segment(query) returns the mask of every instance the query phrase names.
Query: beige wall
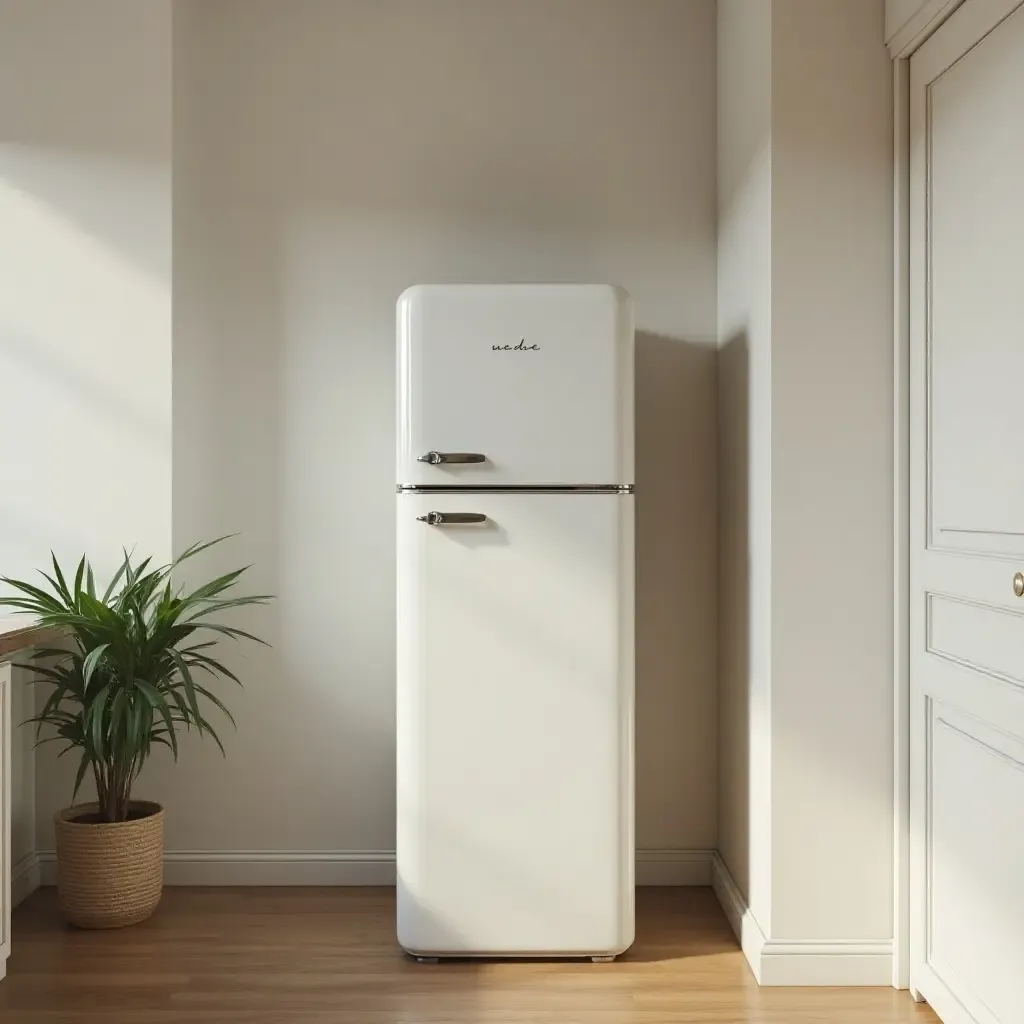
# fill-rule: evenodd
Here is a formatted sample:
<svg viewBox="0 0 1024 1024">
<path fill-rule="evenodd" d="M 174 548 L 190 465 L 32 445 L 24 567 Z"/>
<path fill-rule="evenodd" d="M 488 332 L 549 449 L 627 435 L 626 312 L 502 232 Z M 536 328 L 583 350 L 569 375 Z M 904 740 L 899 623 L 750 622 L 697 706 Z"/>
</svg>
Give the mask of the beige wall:
<svg viewBox="0 0 1024 1024">
<path fill-rule="evenodd" d="M 244 661 L 245 694 L 231 694 L 240 724 L 223 764 L 214 749 L 192 750 L 176 769 L 156 763 L 143 784 L 169 805 L 169 848 L 199 850 L 385 851 L 393 848 L 394 672 L 394 301 L 414 281 L 613 281 L 628 287 L 636 300 L 638 417 L 638 844 L 647 848 L 712 848 L 716 841 L 714 4 L 709 0 L 528 0 L 501 4 L 430 0 L 185 1 L 175 7 L 174 544 L 227 531 L 243 533 L 229 558 L 255 562 L 254 584 L 280 595 L 274 610 L 249 619 L 275 646 Z"/>
<path fill-rule="evenodd" d="M 47 563 L 50 549 L 74 563 L 88 549 L 100 568 L 109 568 L 125 545 L 166 557 L 170 549 L 171 430 L 170 161 L 170 0 L 89 0 L 0 0 L 0 380 L 3 390 L 4 437 L 0 445 L 0 574 L 24 578 Z"/>
<path fill-rule="evenodd" d="M 122 545 L 166 559 L 171 551 L 171 8 L 169 0 L 0 0 L 0 380 L 3 386 L 4 437 L 0 445 L 0 574 L 24 578 L 47 565 L 50 548 L 72 566 L 88 551 L 102 579 L 120 560 Z M 39 749 L 35 807 L 31 807 L 31 729 L 14 734 L 14 860 L 38 847 L 52 847 L 52 812 L 69 802 L 75 763 L 54 761 L 54 744 Z M 15 720 L 31 715 L 31 695 L 15 669 Z"/>
<path fill-rule="evenodd" d="M 140 785 L 169 806 L 171 850 L 341 856 L 393 849 L 393 298 L 415 280 L 614 280 L 635 295 L 638 326 L 638 842 L 645 848 L 699 848 L 720 846 L 769 936 L 882 938 L 890 917 L 889 507 L 889 70 L 881 50 L 881 4 L 868 0 L 723 0 L 719 7 L 718 249 L 716 274 L 714 5 L 709 1 L 531 0 L 501 6 L 437 1 L 182 0 L 174 10 L 174 545 L 235 528 L 244 533 L 221 562 L 254 561 L 253 586 L 280 594 L 278 606 L 248 619 L 275 647 L 239 660 L 248 688 L 229 695 L 240 722 L 223 762 L 212 746 L 189 744 L 178 767 L 156 760 Z M 0 357 L 17 415 L 30 418 L 43 402 L 63 427 L 3 454 L 2 568 L 28 572 L 48 547 L 101 552 L 125 540 L 162 554 L 170 537 L 170 5 L 126 0 L 58 1 L 0 0 L 9 34 L 0 37 L 0 213 L 17 229 L 0 236 L 0 268 L 16 285 L 0 297 Z M 50 847 L 49 814 L 67 799 L 69 777 L 39 757 L 38 845 Z M 721 798 L 716 807 L 716 492 L 721 502 Z M 65 438 L 70 436 L 133 470 L 97 490 Z M 39 465 L 51 471 L 43 501 L 38 498 Z"/>
<path fill-rule="evenodd" d="M 884 939 L 892 935 L 893 796 L 892 567 L 892 72 L 885 45 L 882 0 L 775 0 L 772 24 L 772 678 L 772 932 L 775 937 Z"/>
<path fill-rule="evenodd" d="M 719 249 L 721 585 L 721 851 L 767 940 L 887 940 L 892 935 L 892 229 L 891 70 L 885 48 L 883 0 L 723 0 L 719 6 Z"/>
<path fill-rule="evenodd" d="M 718 0 L 718 322 L 720 351 L 718 385 L 719 453 L 719 726 L 720 730 L 719 851 L 759 920 L 770 921 L 770 778 L 768 712 L 770 672 L 771 502 L 771 247 L 772 243 L 771 144 L 771 0 Z"/>
</svg>

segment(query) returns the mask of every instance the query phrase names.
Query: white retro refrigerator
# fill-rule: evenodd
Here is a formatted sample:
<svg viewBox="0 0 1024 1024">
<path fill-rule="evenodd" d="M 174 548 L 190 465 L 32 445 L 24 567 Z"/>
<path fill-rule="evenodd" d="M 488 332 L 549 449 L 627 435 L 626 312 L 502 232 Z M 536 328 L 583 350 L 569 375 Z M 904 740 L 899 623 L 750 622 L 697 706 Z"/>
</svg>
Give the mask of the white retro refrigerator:
<svg viewBox="0 0 1024 1024">
<path fill-rule="evenodd" d="M 633 326 L 630 298 L 620 289 L 595 285 L 449 285 L 411 287 L 398 301 L 397 877 L 399 943 L 416 957 L 613 957 L 630 946 L 634 933 L 633 874 L 634 503 Z"/>
</svg>

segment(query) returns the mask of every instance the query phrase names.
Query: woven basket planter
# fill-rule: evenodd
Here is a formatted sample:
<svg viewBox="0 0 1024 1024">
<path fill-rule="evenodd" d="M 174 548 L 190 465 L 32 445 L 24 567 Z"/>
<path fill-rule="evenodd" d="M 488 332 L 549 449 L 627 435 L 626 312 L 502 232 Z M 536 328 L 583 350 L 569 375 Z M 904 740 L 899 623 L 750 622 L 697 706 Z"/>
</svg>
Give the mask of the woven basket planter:
<svg viewBox="0 0 1024 1024">
<path fill-rule="evenodd" d="M 80 927 L 94 929 L 123 927 L 141 922 L 151 916 L 160 901 L 163 884 L 163 851 L 164 811 L 159 804 L 131 801 L 130 813 L 141 816 L 119 823 L 92 823 L 75 820 L 98 811 L 98 804 L 81 804 L 55 814 L 59 903 L 62 912 L 69 922 Z"/>
</svg>

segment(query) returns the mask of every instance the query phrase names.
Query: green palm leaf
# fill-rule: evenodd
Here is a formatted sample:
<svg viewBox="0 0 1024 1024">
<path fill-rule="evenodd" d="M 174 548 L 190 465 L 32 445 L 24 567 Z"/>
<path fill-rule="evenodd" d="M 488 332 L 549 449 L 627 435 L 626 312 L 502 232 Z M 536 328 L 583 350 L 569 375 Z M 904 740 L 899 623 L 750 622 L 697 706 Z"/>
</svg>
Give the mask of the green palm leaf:
<svg viewBox="0 0 1024 1024">
<path fill-rule="evenodd" d="M 52 572 L 41 572 L 47 586 L 0 577 L 0 606 L 31 614 L 39 624 L 65 633 L 70 645 L 36 650 L 25 668 L 50 689 L 40 711 L 26 722 L 37 726 L 35 743 L 64 742 L 58 757 L 76 749 L 81 754 L 71 799 L 75 801 L 91 767 L 94 775 L 102 820 L 117 821 L 126 818 L 133 783 L 156 743 L 168 747 L 176 760 L 179 754 L 177 727 L 182 726 L 210 735 L 223 754 L 224 746 L 203 709 L 212 705 L 234 725 L 233 715 L 212 687 L 221 680 L 241 681 L 214 653 L 222 639 L 264 641 L 234 624 L 221 621 L 219 615 L 272 600 L 271 595 L 236 595 L 234 590 L 247 568 L 221 574 L 189 591 L 173 585 L 172 573 L 183 564 L 227 537 L 190 546 L 170 564 L 155 568 L 150 557 L 136 563 L 128 550 L 101 597 L 97 597 L 94 569 L 84 556 L 70 575 L 51 554 Z M 202 629 L 214 638 L 200 640 L 193 635 Z M 206 686 L 196 682 L 193 673 L 201 669 Z"/>
</svg>

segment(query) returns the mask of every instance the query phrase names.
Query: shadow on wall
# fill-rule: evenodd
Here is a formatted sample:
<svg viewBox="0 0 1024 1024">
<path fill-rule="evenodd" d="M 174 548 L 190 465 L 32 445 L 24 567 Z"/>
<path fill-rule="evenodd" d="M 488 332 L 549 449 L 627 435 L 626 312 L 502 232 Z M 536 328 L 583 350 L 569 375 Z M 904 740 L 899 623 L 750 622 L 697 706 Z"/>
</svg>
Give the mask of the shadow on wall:
<svg viewBox="0 0 1024 1024">
<path fill-rule="evenodd" d="M 681 723 L 715 723 L 716 692 L 709 682 L 716 674 L 715 633 L 717 629 L 715 463 L 717 349 L 713 344 L 678 339 L 639 330 L 636 337 L 636 515 L 637 563 L 636 646 L 637 699 L 636 718 L 638 835 L 646 837 L 669 831 L 664 824 L 679 813 L 678 787 L 665 784 L 665 779 L 688 780 L 686 799 L 694 820 L 714 823 L 717 783 L 709 766 L 715 766 L 717 744 L 714 729 L 692 730 Z M 716 835 L 710 833 L 703 841 L 713 847 Z"/>
<path fill-rule="evenodd" d="M 749 894 L 749 865 L 750 803 L 749 771 L 751 676 L 750 642 L 751 600 L 749 525 L 749 452 L 750 392 L 749 345 L 745 331 L 731 336 L 718 350 L 718 486 L 719 530 L 718 570 L 719 590 L 719 741 L 721 745 L 719 764 L 719 848 L 742 892 Z"/>
<path fill-rule="evenodd" d="M 390 695 L 393 664 L 382 664 L 373 635 L 347 655 L 386 679 L 389 698 L 371 723 L 364 708 L 352 708 L 351 686 L 338 686 L 353 666 L 328 664 L 321 639 L 339 613 L 336 578 L 304 564 L 312 552 L 281 522 L 307 523 L 300 537 L 330 533 L 331 524 L 319 518 L 333 506 L 330 493 L 297 505 L 287 496 L 306 486 L 294 473 L 298 452 L 285 456 L 290 442 L 281 417 L 282 397 L 291 408 L 299 396 L 282 395 L 281 341 L 273 313 L 273 272 L 268 265 L 267 286 L 244 304 L 253 320 L 243 334 L 248 355 L 226 360 L 197 328 L 194 343 L 178 340 L 220 380 L 216 393 L 245 395 L 245 401 L 219 404 L 211 393 L 193 405 L 207 414 L 175 423 L 179 451 L 193 454 L 177 466 L 175 542 L 184 543 L 183 526 L 201 536 L 200 521 L 227 492 L 242 500 L 224 529 L 245 517 L 242 543 L 258 574 L 252 585 L 280 595 L 274 607 L 259 610 L 259 628 L 276 650 L 249 650 L 245 670 L 248 694 L 237 706 L 243 736 L 274 745 L 290 745 L 299 722 L 309 751 L 331 743 L 329 737 L 345 736 L 344 747 L 360 746 L 364 765 L 372 759 L 378 784 L 392 771 L 394 744 Z M 679 788 L 685 787 L 688 819 L 714 824 L 716 813 L 715 675 L 716 585 L 715 435 L 716 431 L 716 347 L 642 331 L 636 335 L 637 639 L 636 795 L 638 843 L 645 848 L 671 847 L 680 814 Z M 285 793 L 234 785 L 232 800 L 243 821 L 259 820 L 259 808 L 268 797 L 280 808 L 275 828 L 283 836 L 302 827 L 303 808 Z M 344 807 L 365 803 L 364 774 L 345 772 L 326 779 L 319 799 Z M 176 784 L 185 778 L 198 787 L 213 768 L 216 751 L 195 752 L 174 771 Z M 221 451 L 252 453 L 244 459 L 200 458 L 201 438 L 211 433 L 228 441 Z M 176 382 L 179 395 L 206 391 L 212 379 L 201 373 L 187 382 L 184 358 Z M 389 530 L 379 554 L 389 562 L 378 600 L 391 602 L 392 556 Z M 226 772 L 247 771 L 245 757 L 231 751 Z M 158 779 L 158 794 L 173 805 L 179 790 Z M 693 843 L 713 847 L 716 839 L 710 828 Z M 366 608 L 341 610 L 347 616 L 366 615 Z M 387 820 L 393 812 L 378 805 L 374 813 Z M 234 374 L 244 378 L 244 388 L 231 387 Z M 381 786 L 391 804 L 393 781 Z M 283 785 L 281 779 L 264 779 L 263 786 Z M 365 532 L 352 534 L 353 542 L 364 543 Z M 238 557 L 241 548 L 217 555 Z M 373 488 L 363 500 L 376 501 Z"/>
<path fill-rule="evenodd" d="M 169 91 L 171 66 L 169 3 L 134 4 L 123 0 L 97 0 L 89 5 L 70 0 L 3 0 L 0 36 L 0 175 L 5 183 L 45 211 L 57 212 L 63 230 L 80 245 L 95 246 L 98 261 L 117 261 L 118 269 L 164 290 L 170 279 L 170 248 L 168 242 L 171 147 Z"/>
</svg>

